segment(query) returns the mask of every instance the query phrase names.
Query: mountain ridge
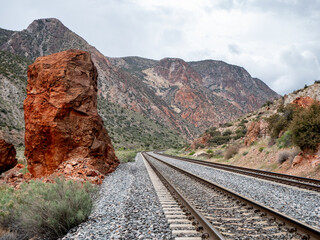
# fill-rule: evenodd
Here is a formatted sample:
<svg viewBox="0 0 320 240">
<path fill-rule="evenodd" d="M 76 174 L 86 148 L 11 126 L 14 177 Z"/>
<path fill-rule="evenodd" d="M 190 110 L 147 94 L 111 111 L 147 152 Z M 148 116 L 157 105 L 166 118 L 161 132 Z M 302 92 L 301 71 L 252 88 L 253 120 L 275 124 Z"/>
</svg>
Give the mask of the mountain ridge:
<svg viewBox="0 0 320 240">
<path fill-rule="evenodd" d="M 233 83 L 243 86 L 239 83 L 242 79 L 236 70 L 226 78 L 220 80 L 232 81 L 228 84 L 221 85 L 221 89 L 215 88 L 215 83 L 210 77 L 210 66 L 200 67 L 201 63 L 197 62 L 187 62 L 181 59 L 173 58 L 166 58 L 159 60 L 154 60 L 135 56 L 119 58 L 106 57 L 88 42 L 65 26 L 56 18 L 34 20 L 25 30 L 20 31 L 0 30 L 0 50 L 24 57 L 29 60 L 33 60 L 37 57 L 73 48 L 91 52 L 93 61 L 98 70 L 99 102 L 112 103 L 136 112 L 182 134 L 186 138 L 193 138 L 209 126 L 216 125 L 222 122 L 226 122 L 261 105 L 268 100 L 280 97 L 275 92 L 268 88 L 260 91 L 266 91 L 259 98 L 259 85 L 255 94 L 248 95 L 249 87 L 240 99 L 228 90 Z M 232 65 L 225 63 L 219 76 L 223 75 Z M 253 81 L 252 87 L 255 81 L 242 67 L 246 74 L 246 81 Z M 204 81 L 212 81 L 211 88 L 205 85 Z M 222 62 L 214 60 L 205 60 L 201 62 L 211 61 Z M 216 91 L 222 91 L 222 93 L 217 94 Z"/>
</svg>

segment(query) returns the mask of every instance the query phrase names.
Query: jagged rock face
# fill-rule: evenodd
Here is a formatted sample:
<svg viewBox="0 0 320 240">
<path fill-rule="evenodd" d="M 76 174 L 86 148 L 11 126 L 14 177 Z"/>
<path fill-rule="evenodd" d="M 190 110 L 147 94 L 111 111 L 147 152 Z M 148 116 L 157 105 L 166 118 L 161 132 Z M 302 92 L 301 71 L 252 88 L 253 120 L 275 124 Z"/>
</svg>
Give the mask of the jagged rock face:
<svg viewBox="0 0 320 240">
<path fill-rule="evenodd" d="M 209 134 L 206 133 L 204 134 L 200 137 L 195 140 L 191 143 L 190 149 L 197 149 L 197 146 L 206 146 L 208 142 L 208 140 L 209 140 L 213 137 Z"/>
<path fill-rule="evenodd" d="M 16 155 L 16 151 L 14 147 L 11 143 L 7 143 L 4 139 L 0 139 L 0 174 L 14 167 L 17 163 Z"/>
<path fill-rule="evenodd" d="M 262 106 L 266 101 L 280 97 L 281 96 L 270 89 L 267 85 L 257 78 L 252 78 L 248 72 L 244 68 L 226 63 L 221 61 L 205 60 L 206 61 L 190 62 L 190 66 L 196 70 L 201 75 L 204 86 L 212 91 L 216 95 L 228 100 L 231 103 L 244 112 L 242 113 L 248 113 Z"/>
<path fill-rule="evenodd" d="M 218 123 L 227 121 L 240 114 L 241 114 L 241 110 L 236 107 L 232 104 L 224 99 L 214 94 L 203 85 L 202 78 L 198 72 L 193 69 L 190 65 L 181 59 L 171 58 L 166 58 L 161 60 L 158 64 L 151 68 L 144 70 L 145 76 L 145 81 L 156 93 L 160 97 L 170 106 L 170 110 L 185 121 L 190 123 L 197 129 L 204 129 L 213 126 L 218 125 Z"/>
<path fill-rule="evenodd" d="M 249 146 L 255 142 L 259 137 L 266 137 L 268 134 L 268 124 L 266 121 L 262 120 L 260 121 L 254 122 L 250 122 L 248 127 L 247 130 L 247 132 L 244 141 L 245 146 Z"/>
<path fill-rule="evenodd" d="M 178 83 L 176 82 L 184 83 L 189 85 L 191 81 L 197 82 L 198 83 L 202 83 L 202 80 L 200 75 L 189 66 L 186 62 L 181 59 L 173 58 L 165 58 L 160 61 L 158 65 L 154 68 L 154 72 L 160 76 L 161 76 L 166 79 L 171 83 Z"/>
<path fill-rule="evenodd" d="M 301 97 L 309 97 L 317 101 L 320 101 L 320 84 L 318 83 L 316 83 L 303 89 L 298 90 L 293 92 L 289 94 L 284 96 L 284 105 L 286 105 L 293 102 L 296 98 Z"/>
<path fill-rule="evenodd" d="M 316 100 L 310 97 L 306 96 L 304 97 L 297 97 L 294 101 L 293 99 L 292 104 L 294 104 L 298 106 L 303 108 L 307 108 L 311 106 Z"/>
<path fill-rule="evenodd" d="M 62 163 L 71 159 L 87 159 L 89 165 L 104 174 L 114 169 L 118 165 L 118 160 L 114 154 L 114 150 L 109 137 L 107 131 L 103 126 L 103 122 L 97 111 L 97 71 L 93 64 L 89 53 L 78 50 L 71 50 L 43 57 L 39 57 L 33 64 L 29 66 L 28 74 L 27 97 L 24 102 L 25 126 L 25 153 L 28 163 L 28 168 L 30 172 L 34 177 L 38 177 L 50 174 Z"/>
</svg>

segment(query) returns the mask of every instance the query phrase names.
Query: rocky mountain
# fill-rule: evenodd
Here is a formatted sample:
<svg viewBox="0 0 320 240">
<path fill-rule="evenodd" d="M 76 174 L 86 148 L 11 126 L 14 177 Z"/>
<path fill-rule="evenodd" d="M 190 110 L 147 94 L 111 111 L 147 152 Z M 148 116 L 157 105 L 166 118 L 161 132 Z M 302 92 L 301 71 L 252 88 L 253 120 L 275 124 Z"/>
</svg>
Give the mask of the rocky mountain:
<svg viewBox="0 0 320 240">
<path fill-rule="evenodd" d="M 19 56 L 27 61 L 33 61 L 36 57 L 50 54 L 73 48 L 91 52 L 93 61 L 98 70 L 99 105 L 108 109 L 101 108 L 102 116 L 105 121 L 111 110 L 109 105 L 119 109 L 126 108 L 121 112 L 135 112 L 157 125 L 158 130 L 171 129 L 173 134 L 167 133 L 171 140 L 175 140 L 172 135 L 192 138 L 208 127 L 229 121 L 244 113 L 251 111 L 259 107 L 268 100 L 280 97 L 260 80 L 251 77 L 247 71 L 240 67 L 234 66 L 223 62 L 210 60 L 197 62 L 186 62 L 182 59 L 166 58 L 159 61 L 137 57 L 112 58 L 106 57 L 82 38 L 63 25 L 58 19 L 37 19 L 29 25 L 27 29 L 20 31 L 12 31 L 0 29 L 0 50 L 13 56 Z M 141 132 L 145 131 L 142 126 Z M 19 118 L 22 124 L 23 119 Z M 153 133 L 150 129 L 149 134 Z"/>
<path fill-rule="evenodd" d="M 270 89 L 267 85 L 257 78 L 252 78 L 248 72 L 243 68 L 225 63 L 221 61 L 208 60 L 196 62 L 186 62 L 180 59 L 170 58 L 166 58 L 159 61 L 150 60 L 133 57 L 127 57 L 125 58 L 109 58 L 110 62 L 122 69 L 138 77 L 152 89 L 158 97 L 162 98 L 171 108 L 168 108 L 193 125 L 194 132 L 191 135 L 211 126 L 217 126 L 219 123 L 228 122 L 236 117 L 254 110 L 258 108 L 267 101 L 280 96 Z"/>
</svg>

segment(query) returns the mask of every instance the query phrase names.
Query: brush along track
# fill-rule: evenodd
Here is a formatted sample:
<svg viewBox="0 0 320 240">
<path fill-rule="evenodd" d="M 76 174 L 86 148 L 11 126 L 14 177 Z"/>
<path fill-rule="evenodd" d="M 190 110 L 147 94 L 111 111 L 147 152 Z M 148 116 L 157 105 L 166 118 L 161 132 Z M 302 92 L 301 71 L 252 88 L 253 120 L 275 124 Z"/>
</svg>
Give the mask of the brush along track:
<svg viewBox="0 0 320 240">
<path fill-rule="evenodd" d="M 173 185 L 179 189 L 183 194 L 188 196 L 188 200 L 197 208 L 226 239 L 319 239 L 320 233 L 318 230 L 282 214 L 276 211 L 264 206 L 215 184 L 194 175 L 154 157 L 149 155 L 145 155 L 150 163 L 160 170 L 163 175 L 171 181 Z"/>
<path fill-rule="evenodd" d="M 270 181 L 284 184 L 314 191 L 320 192 L 320 180 L 314 179 L 295 176 L 266 171 L 241 167 L 222 164 L 193 159 L 174 156 L 169 155 L 160 153 L 157 154 L 168 157 L 188 162 L 194 163 L 205 166 L 223 170 L 245 175 Z"/>
</svg>

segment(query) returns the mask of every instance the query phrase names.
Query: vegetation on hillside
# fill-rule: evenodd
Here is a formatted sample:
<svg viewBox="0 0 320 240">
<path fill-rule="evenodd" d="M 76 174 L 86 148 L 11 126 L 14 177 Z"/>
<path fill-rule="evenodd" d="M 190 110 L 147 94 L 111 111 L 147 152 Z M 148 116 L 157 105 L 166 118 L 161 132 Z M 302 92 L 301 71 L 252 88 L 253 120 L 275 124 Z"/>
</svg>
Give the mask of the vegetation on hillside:
<svg viewBox="0 0 320 240">
<path fill-rule="evenodd" d="M 314 102 L 310 107 L 306 108 L 302 108 L 292 104 L 288 104 L 286 107 L 280 106 L 277 113 L 271 116 L 267 120 L 269 123 L 269 128 L 271 133 L 271 137 L 277 139 L 277 143 L 280 148 L 289 146 L 293 144 L 297 146 L 302 150 L 308 149 L 312 150 L 316 150 L 320 141 L 320 103 Z"/>
<path fill-rule="evenodd" d="M 116 149 L 120 148 L 135 149 L 160 149 L 173 147 L 174 148 L 179 148 L 185 145 L 185 141 L 179 132 L 171 130 L 159 123 L 147 118 L 140 114 L 129 109 L 123 108 L 117 104 L 100 100 L 98 102 L 98 107 L 99 113 L 102 117 L 109 134 Z"/>
<path fill-rule="evenodd" d="M 19 130 L 23 129 L 24 124 L 23 121 L 23 101 L 25 97 L 26 92 L 27 78 L 26 74 L 28 65 L 31 64 L 31 61 L 23 57 L 18 56 L 8 52 L 0 51 L 0 92 L 3 94 L 0 94 L 0 130 L 4 128 L 9 130 L 14 129 Z"/>
</svg>

